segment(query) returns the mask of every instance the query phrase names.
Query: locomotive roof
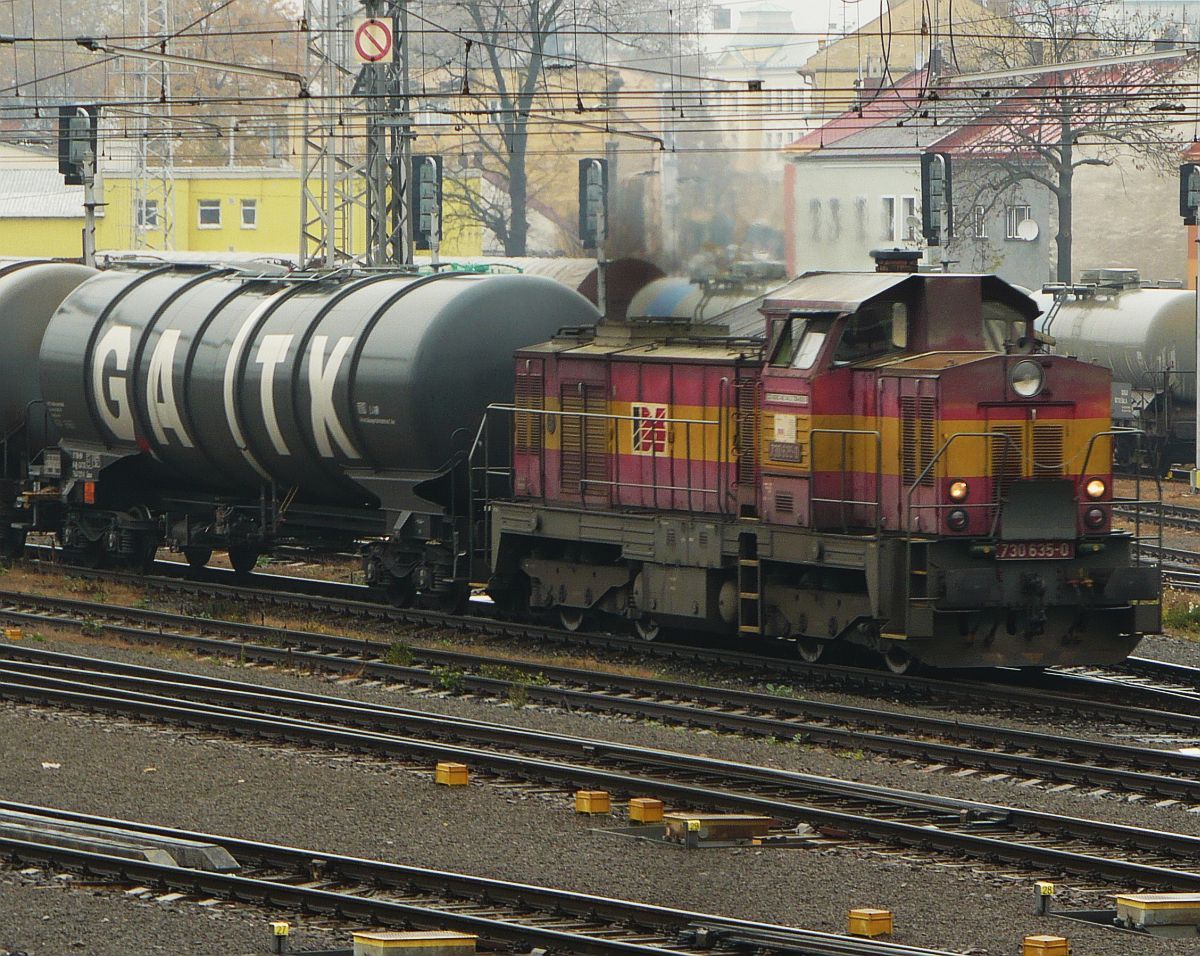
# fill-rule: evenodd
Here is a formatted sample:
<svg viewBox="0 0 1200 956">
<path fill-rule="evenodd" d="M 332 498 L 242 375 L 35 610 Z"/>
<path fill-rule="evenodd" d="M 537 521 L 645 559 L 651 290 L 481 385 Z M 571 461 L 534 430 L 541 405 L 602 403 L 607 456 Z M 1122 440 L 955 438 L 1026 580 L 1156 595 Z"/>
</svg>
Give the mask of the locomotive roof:
<svg viewBox="0 0 1200 956">
<path fill-rule="evenodd" d="M 801 309 L 852 314 L 873 298 L 904 286 L 928 286 L 948 279 L 979 278 L 982 301 L 998 301 L 1011 307 L 1027 318 L 1034 318 L 1042 311 L 1031 297 L 995 275 L 979 274 L 880 273 L 809 272 L 769 295 L 763 302 L 763 311 L 777 312 Z"/>
</svg>

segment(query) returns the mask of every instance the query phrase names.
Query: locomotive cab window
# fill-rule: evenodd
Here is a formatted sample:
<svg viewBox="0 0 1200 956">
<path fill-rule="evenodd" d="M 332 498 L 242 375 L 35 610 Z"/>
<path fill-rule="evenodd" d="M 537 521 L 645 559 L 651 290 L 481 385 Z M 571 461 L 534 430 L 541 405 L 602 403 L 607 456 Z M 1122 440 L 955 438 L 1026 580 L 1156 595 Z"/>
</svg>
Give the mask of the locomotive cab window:
<svg viewBox="0 0 1200 956">
<path fill-rule="evenodd" d="M 904 349 L 907 344 L 908 320 L 908 308 L 906 303 L 897 301 L 870 304 L 861 308 L 846 319 L 834 356 L 835 364 L 850 363 Z"/>
<path fill-rule="evenodd" d="M 775 323 L 774 330 L 774 341 L 770 351 L 771 357 L 770 363 L 773 367 L 807 370 L 813 367 L 818 358 L 834 319 L 834 315 L 827 313 L 811 314 L 794 314 Z"/>
<path fill-rule="evenodd" d="M 984 301 L 983 306 L 983 331 L 985 347 L 991 351 L 1004 352 L 1013 352 L 1023 341 L 1028 341 L 1030 334 L 1029 321 L 1015 309 L 997 301 Z"/>
</svg>

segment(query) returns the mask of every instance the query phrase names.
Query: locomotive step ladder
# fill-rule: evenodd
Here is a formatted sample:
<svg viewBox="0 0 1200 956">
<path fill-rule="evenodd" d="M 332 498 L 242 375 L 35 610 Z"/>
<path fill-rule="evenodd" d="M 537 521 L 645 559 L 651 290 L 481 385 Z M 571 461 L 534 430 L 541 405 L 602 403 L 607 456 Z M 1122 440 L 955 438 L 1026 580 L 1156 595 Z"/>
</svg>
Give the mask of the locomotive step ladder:
<svg viewBox="0 0 1200 956">
<path fill-rule="evenodd" d="M 741 534 L 739 538 L 739 546 L 737 572 L 738 606 L 738 633 L 743 634 L 762 634 L 762 585 L 761 566 L 757 551 L 757 536 L 753 534 Z"/>
</svg>

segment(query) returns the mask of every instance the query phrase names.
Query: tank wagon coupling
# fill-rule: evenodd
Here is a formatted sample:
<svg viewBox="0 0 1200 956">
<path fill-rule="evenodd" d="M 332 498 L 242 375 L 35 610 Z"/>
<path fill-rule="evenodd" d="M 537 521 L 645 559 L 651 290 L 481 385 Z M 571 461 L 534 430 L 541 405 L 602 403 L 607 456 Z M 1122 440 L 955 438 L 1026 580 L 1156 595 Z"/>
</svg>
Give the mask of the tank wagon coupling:
<svg viewBox="0 0 1200 956">
<path fill-rule="evenodd" d="M 41 453 L 42 475 L 26 474 L 24 527 L 59 531 L 66 547 L 91 560 L 131 555 L 142 560 L 163 543 L 202 566 L 216 549 L 226 551 L 235 569 L 250 570 L 260 554 L 282 542 L 350 549 L 365 543 L 368 574 L 398 596 L 461 594 L 483 549 L 475 544 L 484 505 L 466 464 L 488 404 L 511 398 L 513 350 L 549 337 L 561 326 L 595 322 L 599 315 L 583 297 L 550 279 L 517 275 L 343 272 L 261 276 L 207 266 L 158 266 L 114 269 L 85 277 L 59 296 L 28 365 L 40 374 L 40 393 L 55 439 Z"/>
<path fill-rule="evenodd" d="M 1046 352 L 1033 324 L 1039 308 L 1030 297 L 994 276 L 812 273 L 767 296 L 761 337 L 732 339 L 718 326 L 628 321 L 565 334 L 517 353 L 515 402 L 491 412 L 512 422 L 512 497 L 491 503 L 492 596 L 512 607 L 555 611 L 569 628 L 596 614 L 625 620 L 646 638 L 668 625 L 727 631 L 747 639 L 784 638 L 813 660 L 838 643 L 865 646 L 899 670 L 916 660 L 937 666 L 1085 664 L 1119 660 L 1159 624 L 1160 569 L 1140 562 L 1135 539 L 1153 529 L 1140 520 L 1134 533 L 1113 527 L 1112 444 L 1132 434 L 1111 426 L 1109 370 Z"/>
</svg>

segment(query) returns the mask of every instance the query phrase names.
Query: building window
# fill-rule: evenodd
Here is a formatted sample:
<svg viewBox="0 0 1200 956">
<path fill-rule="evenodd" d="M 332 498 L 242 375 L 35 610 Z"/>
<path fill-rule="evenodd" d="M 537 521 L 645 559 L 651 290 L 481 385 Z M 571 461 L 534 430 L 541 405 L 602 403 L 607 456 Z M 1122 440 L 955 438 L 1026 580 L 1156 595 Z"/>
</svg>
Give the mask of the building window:
<svg viewBox="0 0 1200 956">
<path fill-rule="evenodd" d="M 811 234 L 811 240 L 815 242 L 820 241 L 821 235 L 821 200 L 814 198 L 809 202 Z"/>
<path fill-rule="evenodd" d="M 895 222 L 896 206 L 896 198 L 891 196 L 883 196 L 881 210 L 881 237 L 882 241 L 894 242 L 896 238 L 896 226 Z"/>
<path fill-rule="evenodd" d="M 841 231 L 841 204 L 840 199 L 835 197 L 829 200 L 829 212 L 830 216 L 829 231 L 829 237 L 831 241 L 836 241 L 840 239 Z"/>
<path fill-rule="evenodd" d="M 855 201 L 856 221 L 856 238 L 860 241 L 865 241 L 867 238 L 867 216 L 868 202 L 866 196 L 858 196 Z"/>
<path fill-rule="evenodd" d="M 984 205 L 975 205 L 973 213 L 973 233 L 975 239 L 987 239 L 987 225 Z"/>
<path fill-rule="evenodd" d="M 139 230 L 154 230 L 160 228 L 158 199 L 139 199 L 136 208 L 136 225 Z"/>
<path fill-rule="evenodd" d="M 219 229 L 221 225 L 221 204 L 219 199 L 198 200 L 198 229 Z"/>
<path fill-rule="evenodd" d="M 918 238 L 919 224 L 916 215 L 916 197 L 909 196 L 902 199 L 902 216 L 901 233 L 906 241 L 914 241 Z"/>
<path fill-rule="evenodd" d="M 257 226 L 257 201 L 254 199 L 241 199 L 241 229 L 255 229 Z"/>
<path fill-rule="evenodd" d="M 1006 206 L 1007 217 L 1006 239 L 1013 240 L 1023 239 L 1019 233 L 1019 226 L 1024 220 L 1033 218 L 1031 208 L 1028 204 L 1018 204 Z"/>
</svg>

